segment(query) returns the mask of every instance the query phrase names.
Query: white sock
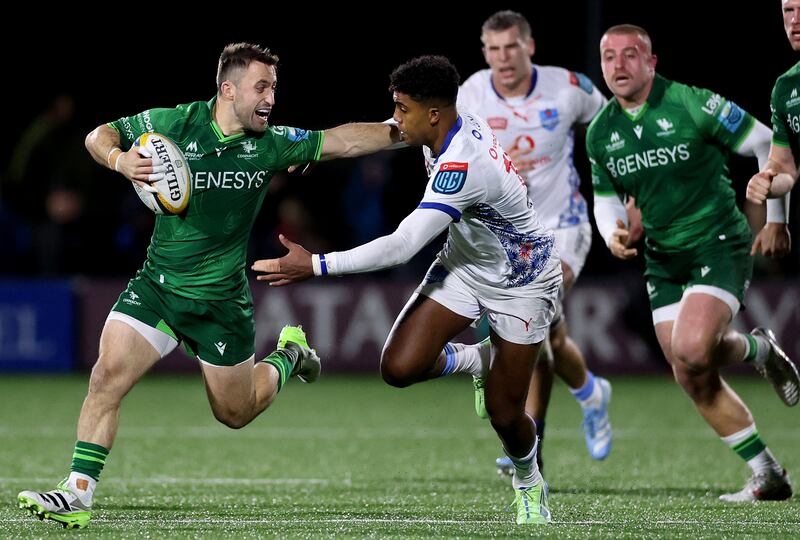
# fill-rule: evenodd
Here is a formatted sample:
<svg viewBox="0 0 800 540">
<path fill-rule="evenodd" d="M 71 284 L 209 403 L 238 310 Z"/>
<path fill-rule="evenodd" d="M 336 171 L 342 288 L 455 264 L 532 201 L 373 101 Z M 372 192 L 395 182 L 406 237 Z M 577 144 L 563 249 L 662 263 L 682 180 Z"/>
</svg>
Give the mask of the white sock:
<svg viewBox="0 0 800 540">
<path fill-rule="evenodd" d="M 467 373 L 476 377 L 484 377 L 488 371 L 490 363 L 491 351 L 491 344 L 488 338 L 479 343 L 474 345 L 468 345 L 457 343 L 448 343 L 445 347 L 441 354 L 445 360 L 445 367 L 441 376 L 445 376 L 454 373 Z"/>
<path fill-rule="evenodd" d="M 97 481 L 93 478 L 87 475 L 73 471 L 71 471 L 67 483 L 69 487 L 85 506 L 91 507 L 92 503 L 93 494 L 96 487 Z"/>
<path fill-rule="evenodd" d="M 515 471 L 512 480 L 512 486 L 516 489 L 525 489 L 544 481 L 538 467 L 536 460 L 537 446 L 538 438 L 535 438 L 532 449 L 524 458 L 518 458 L 513 456 L 504 448 L 505 453 L 511 460 L 515 467 Z"/>
<path fill-rule="evenodd" d="M 766 473 L 771 471 L 780 474 L 784 473 L 781 466 L 769 449 L 765 447 L 758 455 L 747 461 L 748 466 L 750 467 L 754 474 Z"/>
<path fill-rule="evenodd" d="M 769 341 L 762 336 L 750 334 L 739 333 L 738 335 L 744 346 L 744 352 L 742 360 L 747 361 L 752 354 L 752 343 L 755 343 L 755 357 L 751 360 L 752 364 L 758 367 L 763 366 L 767 359 L 771 347 Z M 753 342 L 747 337 L 752 338 Z"/>
<path fill-rule="evenodd" d="M 748 452 L 747 447 L 751 448 L 755 445 L 763 447 L 756 455 L 747 459 L 747 463 L 755 475 L 756 474 L 772 471 L 782 475 L 783 470 L 781 466 L 760 438 L 757 431 L 755 424 L 751 425 L 735 433 L 721 438 L 728 446 L 743 458 L 747 456 Z"/>
</svg>

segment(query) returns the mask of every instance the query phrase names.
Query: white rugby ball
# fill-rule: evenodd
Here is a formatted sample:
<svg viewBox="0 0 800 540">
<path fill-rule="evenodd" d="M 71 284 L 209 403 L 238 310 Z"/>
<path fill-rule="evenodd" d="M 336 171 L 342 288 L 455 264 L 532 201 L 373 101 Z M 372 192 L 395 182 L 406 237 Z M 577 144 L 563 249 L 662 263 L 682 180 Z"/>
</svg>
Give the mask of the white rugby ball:
<svg viewBox="0 0 800 540">
<path fill-rule="evenodd" d="M 191 194 L 191 173 L 186 159 L 179 147 L 168 138 L 158 133 L 145 133 L 138 138 L 134 144 L 140 154 L 153 160 L 153 165 L 162 165 L 166 167 L 163 178 L 150 184 L 154 191 L 147 191 L 134 182 L 133 185 L 141 201 L 156 214 L 180 214 L 185 210 L 189 202 Z"/>
</svg>

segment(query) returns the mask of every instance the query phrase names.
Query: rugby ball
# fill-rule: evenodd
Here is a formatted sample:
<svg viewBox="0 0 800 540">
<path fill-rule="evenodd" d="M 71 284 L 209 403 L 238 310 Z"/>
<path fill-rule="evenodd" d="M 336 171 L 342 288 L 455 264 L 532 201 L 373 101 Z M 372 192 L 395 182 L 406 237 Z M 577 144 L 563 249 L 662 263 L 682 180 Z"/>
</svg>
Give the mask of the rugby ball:
<svg viewBox="0 0 800 540">
<path fill-rule="evenodd" d="M 151 158 L 154 166 L 161 165 L 165 166 L 164 177 L 149 184 L 153 191 L 149 191 L 134 183 L 133 185 L 141 201 L 156 214 L 180 214 L 185 210 L 189 202 L 191 194 L 191 173 L 186 159 L 179 147 L 168 138 L 158 133 L 144 133 L 133 143 L 140 155 Z"/>
</svg>

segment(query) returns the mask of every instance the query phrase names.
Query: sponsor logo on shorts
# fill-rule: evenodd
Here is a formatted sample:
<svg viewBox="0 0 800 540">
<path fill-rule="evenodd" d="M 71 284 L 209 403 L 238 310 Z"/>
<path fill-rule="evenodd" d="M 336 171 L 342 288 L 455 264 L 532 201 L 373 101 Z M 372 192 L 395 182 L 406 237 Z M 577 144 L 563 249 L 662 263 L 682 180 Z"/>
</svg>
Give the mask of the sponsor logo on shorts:
<svg viewBox="0 0 800 540">
<path fill-rule="evenodd" d="M 129 296 L 128 298 L 124 298 L 122 299 L 123 303 L 130 304 L 128 305 L 140 306 L 141 304 L 142 303 L 136 300 L 139 298 L 139 295 L 134 292 L 133 290 L 127 292 Z"/>
</svg>

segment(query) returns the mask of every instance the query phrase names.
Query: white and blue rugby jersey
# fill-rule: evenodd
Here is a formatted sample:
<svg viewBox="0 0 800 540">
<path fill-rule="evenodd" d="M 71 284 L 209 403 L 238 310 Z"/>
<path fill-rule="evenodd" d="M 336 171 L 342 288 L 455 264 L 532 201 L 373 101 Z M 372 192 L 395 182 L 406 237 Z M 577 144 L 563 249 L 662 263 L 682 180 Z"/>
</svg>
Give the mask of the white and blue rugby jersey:
<svg viewBox="0 0 800 540">
<path fill-rule="evenodd" d="M 540 219 L 545 226 L 552 229 L 568 227 L 588 221 L 587 205 L 579 190 L 580 178 L 573 164 L 574 133 L 573 129 L 576 124 L 588 124 L 607 100 L 586 76 L 559 67 L 534 66 L 530 92 L 524 97 L 505 99 L 498 94 L 491 82 L 491 69 L 478 71 L 465 81 L 458 93 L 458 108 L 477 112 L 484 118 L 496 134 L 502 147 L 514 156 L 514 163 L 525 180 Z"/>
<path fill-rule="evenodd" d="M 541 225 L 530 201 L 525 183 L 486 122 L 476 115 L 465 110 L 460 110 L 459 119 L 449 133 L 438 157 L 433 161 L 427 151 L 430 178 L 419 207 L 439 210 L 451 216 L 453 221 L 449 226 L 446 244 L 438 255 L 446 269 L 469 282 L 494 288 L 521 287 L 534 281 L 544 268 L 550 256 L 557 256 L 552 233 Z"/>
</svg>

